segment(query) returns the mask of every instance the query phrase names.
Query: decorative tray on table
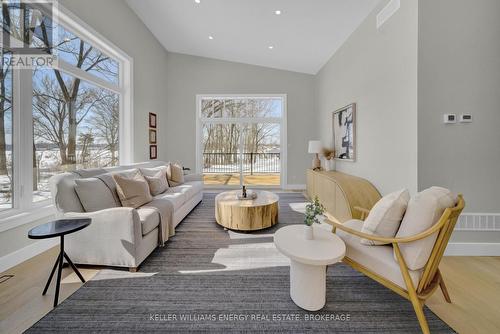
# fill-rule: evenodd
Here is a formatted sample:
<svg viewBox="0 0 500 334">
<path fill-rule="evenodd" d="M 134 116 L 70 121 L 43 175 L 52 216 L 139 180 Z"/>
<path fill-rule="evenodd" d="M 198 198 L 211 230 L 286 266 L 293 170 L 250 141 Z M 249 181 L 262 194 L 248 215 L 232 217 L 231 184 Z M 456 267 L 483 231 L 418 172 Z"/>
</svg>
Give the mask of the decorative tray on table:
<svg viewBox="0 0 500 334">
<path fill-rule="evenodd" d="M 239 193 L 237 196 L 238 199 L 241 200 L 253 200 L 257 198 L 257 193 L 251 190 L 248 190 L 246 193 L 246 197 L 243 196 L 243 193 Z"/>
</svg>

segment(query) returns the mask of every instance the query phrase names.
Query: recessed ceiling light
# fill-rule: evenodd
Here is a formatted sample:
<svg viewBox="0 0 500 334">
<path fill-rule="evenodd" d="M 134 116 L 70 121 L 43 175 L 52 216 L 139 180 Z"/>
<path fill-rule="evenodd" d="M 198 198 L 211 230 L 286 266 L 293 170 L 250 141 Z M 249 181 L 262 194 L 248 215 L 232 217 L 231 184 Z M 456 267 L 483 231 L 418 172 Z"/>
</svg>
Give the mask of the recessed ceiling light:
<svg viewBox="0 0 500 334">
<path fill-rule="evenodd" d="M 275 46 L 270 45 L 272 46 L 268 46 L 268 49 L 272 50 L 274 47 Z"/>
<path fill-rule="evenodd" d="M 213 40 L 215 38 L 212 36 L 208 36 L 209 41 L 210 40 Z"/>
<path fill-rule="evenodd" d="M 281 10 L 275 10 L 274 14 L 275 12 L 275 15 L 281 15 L 282 11 L 281 13 Z"/>
<path fill-rule="evenodd" d="M 201 2 L 201 0 L 194 0 L 195 3 L 200 4 Z"/>
</svg>

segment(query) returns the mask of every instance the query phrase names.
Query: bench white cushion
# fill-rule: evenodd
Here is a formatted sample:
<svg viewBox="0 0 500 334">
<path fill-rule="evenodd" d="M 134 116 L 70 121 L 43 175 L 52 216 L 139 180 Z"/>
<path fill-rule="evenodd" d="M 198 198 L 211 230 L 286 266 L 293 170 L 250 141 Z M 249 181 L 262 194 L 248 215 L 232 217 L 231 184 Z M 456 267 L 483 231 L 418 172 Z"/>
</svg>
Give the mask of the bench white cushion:
<svg viewBox="0 0 500 334">
<path fill-rule="evenodd" d="M 342 238 L 346 245 L 346 257 L 347 257 L 363 266 L 373 272 L 389 280 L 406 290 L 407 288 L 402 276 L 398 262 L 393 257 L 393 249 L 391 245 L 371 246 L 362 244 L 359 237 L 337 229 L 337 235 Z M 361 231 L 364 222 L 360 220 L 349 220 L 344 223 L 345 226 L 358 231 Z M 422 274 L 422 270 L 408 270 L 414 286 L 417 286 Z"/>
<path fill-rule="evenodd" d="M 450 190 L 439 187 L 431 187 L 417 194 L 410 199 L 407 209 L 396 236 L 398 238 L 416 235 L 428 229 L 437 223 L 442 215 L 445 209 L 456 205 L 457 198 Z M 431 253 L 437 237 L 437 232 L 425 238 L 408 243 L 400 243 L 401 252 L 408 267 L 413 270 L 417 270 L 423 268 L 426 264 Z"/>
<path fill-rule="evenodd" d="M 384 237 L 394 237 L 398 231 L 406 209 L 410 196 L 407 189 L 403 189 L 389 194 L 380 199 L 373 207 L 363 224 L 362 232 L 368 234 Z M 368 245 L 380 245 L 385 244 L 382 242 L 365 239 L 361 239 L 361 243 Z"/>
</svg>

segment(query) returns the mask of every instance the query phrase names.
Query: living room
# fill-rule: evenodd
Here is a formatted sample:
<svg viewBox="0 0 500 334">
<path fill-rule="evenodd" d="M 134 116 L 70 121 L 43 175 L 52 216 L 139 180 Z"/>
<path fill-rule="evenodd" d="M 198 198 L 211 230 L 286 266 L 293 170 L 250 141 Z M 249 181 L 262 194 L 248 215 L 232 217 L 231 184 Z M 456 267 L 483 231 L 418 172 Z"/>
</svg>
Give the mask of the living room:
<svg viewBox="0 0 500 334">
<path fill-rule="evenodd" d="M 286 0 L 91 0 L 2 1 L 2 64 L 0 86 L 0 333 L 165 331 L 178 332 L 328 332 L 499 333 L 500 215 L 498 166 L 500 162 L 499 102 L 500 72 L 500 2 L 496 0 Z"/>
</svg>

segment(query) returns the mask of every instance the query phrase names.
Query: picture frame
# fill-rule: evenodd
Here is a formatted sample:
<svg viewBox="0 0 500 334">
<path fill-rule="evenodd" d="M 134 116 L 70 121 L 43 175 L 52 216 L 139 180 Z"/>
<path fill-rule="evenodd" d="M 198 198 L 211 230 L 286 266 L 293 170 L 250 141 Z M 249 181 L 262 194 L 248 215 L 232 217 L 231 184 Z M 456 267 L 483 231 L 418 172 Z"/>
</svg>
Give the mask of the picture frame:
<svg viewBox="0 0 500 334">
<path fill-rule="evenodd" d="M 157 130 L 153 129 L 149 129 L 149 143 L 152 144 L 157 144 Z"/>
<path fill-rule="evenodd" d="M 155 113 L 151 113 L 150 111 L 149 116 L 149 127 L 152 128 L 157 128 L 157 115 Z"/>
<path fill-rule="evenodd" d="M 332 113 L 332 118 L 333 140 L 335 152 L 335 159 L 337 160 L 354 162 L 356 158 L 356 103 L 352 103 L 337 110 Z"/>
<path fill-rule="evenodd" d="M 157 145 L 150 145 L 150 159 L 152 160 L 157 159 Z"/>
</svg>

